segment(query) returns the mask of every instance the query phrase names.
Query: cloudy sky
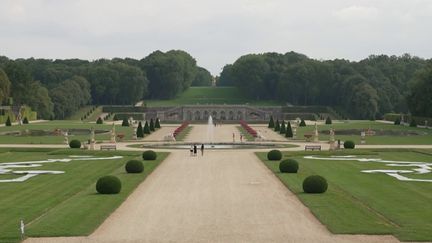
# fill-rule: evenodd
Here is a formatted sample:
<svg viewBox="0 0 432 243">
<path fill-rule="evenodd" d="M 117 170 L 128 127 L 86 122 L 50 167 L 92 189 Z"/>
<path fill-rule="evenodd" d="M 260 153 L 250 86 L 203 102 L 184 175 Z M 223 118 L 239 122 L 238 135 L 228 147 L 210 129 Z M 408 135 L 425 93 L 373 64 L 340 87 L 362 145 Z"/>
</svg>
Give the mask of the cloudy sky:
<svg viewBox="0 0 432 243">
<path fill-rule="evenodd" d="M 196 58 L 198 65 L 205 67 L 214 74 L 218 74 L 225 64 L 234 62 L 239 56 L 249 53 L 296 51 L 317 59 L 344 58 L 357 61 L 372 54 L 400 55 L 406 53 L 426 58 L 432 58 L 432 0 L 294 0 L 125 0 L 0 0 L 0 55 L 5 55 L 11 58 L 28 57 L 43 58 L 74 58 L 91 59 L 121 57 L 143 58 L 155 50 L 183 49 Z"/>
</svg>

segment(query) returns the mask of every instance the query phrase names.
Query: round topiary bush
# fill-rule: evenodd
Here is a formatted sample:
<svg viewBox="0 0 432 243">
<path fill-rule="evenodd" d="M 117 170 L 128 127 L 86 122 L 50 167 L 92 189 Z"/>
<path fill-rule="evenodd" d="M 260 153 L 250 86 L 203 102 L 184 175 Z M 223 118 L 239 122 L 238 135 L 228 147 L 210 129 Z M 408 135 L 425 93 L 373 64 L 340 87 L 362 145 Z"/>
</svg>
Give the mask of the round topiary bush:
<svg viewBox="0 0 432 243">
<path fill-rule="evenodd" d="M 81 142 L 78 140 L 71 140 L 69 143 L 70 148 L 80 148 L 81 146 Z"/>
<path fill-rule="evenodd" d="M 288 159 L 280 162 L 279 167 L 280 172 L 285 173 L 297 173 L 299 166 L 297 161 L 292 159 Z"/>
<path fill-rule="evenodd" d="M 305 193 L 323 193 L 327 190 L 328 186 L 326 179 L 321 176 L 317 175 L 313 175 L 308 177 L 303 181 L 303 189 Z"/>
<path fill-rule="evenodd" d="M 125 169 L 127 173 L 140 173 L 144 171 L 144 166 L 142 162 L 137 160 L 131 160 L 127 162 L 125 166 Z"/>
<path fill-rule="evenodd" d="M 155 152 L 151 150 L 146 150 L 148 151 L 144 151 L 142 156 L 144 160 L 156 160 L 157 156 L 156 152 Z"/>
<path fill-rule="evenodd" d="M 272 150 L 268 152 L 267 157 L 268 160 L 281 160 L 282 158 L 282 153 L 278 150 Z"/>
<path fill-rule="evenodd" d="M 347 149 L 354 149 L 355 147 L 355 143 L 352 141 L 345 141 L 344 144 L 344 148 Z"/>
<path fill-rule="evenodd" d="M 121 190 L 121 182 L 117 177 L 113 176 L 106 176 L 99 178 L 96 184 L 96 189 L 98 193 L 105 194 L 116 194 L 120 192 Z"/>
</svg>

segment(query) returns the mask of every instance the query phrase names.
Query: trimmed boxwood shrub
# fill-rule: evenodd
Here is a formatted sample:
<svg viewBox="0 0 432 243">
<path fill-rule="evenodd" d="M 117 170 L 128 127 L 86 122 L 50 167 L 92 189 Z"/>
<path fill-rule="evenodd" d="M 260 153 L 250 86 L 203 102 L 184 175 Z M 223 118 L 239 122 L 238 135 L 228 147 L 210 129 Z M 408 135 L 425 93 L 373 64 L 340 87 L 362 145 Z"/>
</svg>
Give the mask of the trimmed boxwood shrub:
<svg viewBox="0 0 432 243">
<path fill-rule="evenodd" d="M 96 124 L 103 124 L 103 121 L 101 117 L 97 117 L 99 118 L 97 119 Z"/>
<path fill-rule="evenodd" d="M 98 179 L 97 183 L 96 184 L 96 189 L 98 193 L 103 194 L 116 194 L 120 192 L 122 187 L 121 182 L 117 177 L 109 175 L 110 176 L 104 176 Z"/>
<path fill-rule="evenodd" d="M 272 116 L 270 116 L 270 120 L 268 126 L 268 128 L 274 128 L 275 126 L 275 124 Z"/>
<path fill-rule="evenodd" d="M 306 126 L 305 120 L 302 118 L 300 123 L 299 126 L 302 127 Z"/>
<path fill-rule="evenodd" d="M 146 150 L 148 151 L 144 151 L 142 156 L 144 160 L 156 160 L 157 156 L 156 152 L 155 152 L 152 150 Z"/>
<path fill-rule="evenodd" d="M 124 118 L 122 122 L 122 126 L 128 127 L 130 125 L 128 119 L 126 118 Z"/>
<path fill-rule="evenodd" d="M 303 182 L 303 189 L 305 193 L 323 193 L 327 191 L 328 185 L 326 179 L 321 176 L 317 175 L 311 175 L 313 176 L 308 176 Z"/>
<path fill-rule="evenodd" d="M 417 123 L 415 119 L 412 119 L 409 125 L 411 127 L 417 127 Z"/>
<path fill-rule="evenodd" d="M 289 159 L 281 161 L 279 165 L 279 169 L 281 173 L 297 173 L 299 166 L 297 161 L 292 159 Z"/>
<path fill-rule="evenodd" d="M 144 171 L 144 166 L 142 161 L 135 160 L 131 160 L 127 162 L 125 166 L 125 169 L 127 173 L 140 173 Z"/>
<path fill-rule="evenodd" d="M 161 128 L 159 118 L 156 118 L 155 127 L 156 128 Z"/>
<path fill-rule="evenodd" d="M 332 124 L 332 121 L 330 117 L 328 116 L 326 119 L 325 124 Z"/>
<path fill-rule="evenodd" d="M 23 121 L 21 122 L 24 124 L 29 124 L 29 122 L 27 118 L 28 117 L 24 117 Z"/>
<path fill-rule="evenodd" d="M 5 121 L 5 126 L 11 126 L 12 124 L 9 116 L 8 115 L 6 122 Z"/>
<path fill-rule="evenodd" d="M 70 148 L 80 148 L 81 146 L 81 142 L 78 140 L 71 140 L 69 143 Z"/>
<path fill-rule="evenodd" d="M 344 148 L 347 149 L 353 149 L 355 148 L 355 144 L 354 142 L 349 140 L 350 141 L 345 141 L 344 144 Z"/>
<path fill-rule="evenodd" d="M 277 150 L 272 150 L 268 152 L 267 155 L 267 159 L 270 160 L 280 160 L 282 159 L 282 155 L 281 151 Z"/>
</svg>

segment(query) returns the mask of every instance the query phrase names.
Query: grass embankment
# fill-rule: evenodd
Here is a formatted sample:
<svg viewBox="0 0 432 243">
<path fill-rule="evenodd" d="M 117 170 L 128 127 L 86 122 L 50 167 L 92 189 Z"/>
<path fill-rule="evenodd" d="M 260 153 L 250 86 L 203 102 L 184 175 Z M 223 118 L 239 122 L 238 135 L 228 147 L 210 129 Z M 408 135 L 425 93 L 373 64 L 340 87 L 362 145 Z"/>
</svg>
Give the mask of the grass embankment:
<svg viewBox="0 0 432 243">
<path fill-rule="evenodd" d="M 57 129 L 63 130 L 80 129 L 85 129 L 89 130 L 93 127 L 96 131 L 95 139 L 98 141 L 104 140 L 109 141 L 111 136 L 110 132 L 112 128 L 112 124 L 104 124 L 86 123 L 78 121 L 68 121 L 50 121 L 38 123 L 22 125 L 16 125 L 9 127 L 0 127 L 0 133 L 15 131 L 18 132 L 22 132 L 35 130 L 40 131 L 52 132 Z M 42 135 L 34 134 L 32 135 L 0 135 L 0 144 L 64 144 L 64 136 L 60 134 L 56 135 Z M 132 139 L 133 127 L 123 127 L 119 125 L 116 125 L 116 133 L 119 134 L 121 133 L 125 135 L 124 140 Z M 73 139 L 77 139 L 84 142 L 90 139 L 90 134 L 82 135 L 70 133 L 69 137 L 69 141 Z M 101 130 L 103 133 L 98 134 L 97 130 Z"/>
<path fill-rule="evenodd" d="M 361 157 L 369 157 L 400 161 L 422 161 L 427 162 L 432 160 L 432 153 L 428 152 L 405 150 L 400 152 L 383 150 L 376 152 L 369 150 L 361 151 L 357 150 L 333 153 L 327 152 L 316 153 L 310 152 L 294 152 L 284 153 L 284 158 L 293 158 L 299 161 L 300 167 L 298 174 L 285 174 L 279 173 L 278 166 L 279 162 L 268 161 L 265 153 L 257 153 L 258 156 L 266 165 L 312 212 L 331 232 L 343 234 L 393 234 L 399 239 L 405 241 L 432 241 L 432 209 L 430 205 L 432 198 L 432 183 L 424 182 L 403 182 L 382 173 L 368 174 L 360 172 L 361 170 L 380 169 L 402 169 L 398 167 L 390 167 L 385 164 L 373 162 L 343 161 L 311 160 L 302 158 L 307 154 L 317 154 L 321 156 L 338 155 L 357 155 Z M 302 188 L 302 183 L 305 177 L 314 173 L 325 177 L 330 185 L 327 192 L 323 194 L 304 194 Z M 410 174 L 403 174 L 409 177 L 432 179 L 431 173 L 422 175 Z M 410 170 L 414 167 L 403 167 L 404 170 Z"/>
<path fill-rule="evenodd" d="M 183 105 L 210 104 L 238 104 L 261 105 L 282 105 L 282 102 L 274 101 L 258 101 L 247 98 L 238 88 L 234 87 L 191 87 L 176 98 L 169 100 L 146 100 L 145 103 L 148 107 L 173 106 Z"/>
<path fill-rule="evenodd" d="M 360 144 L 361 140 L 360 132 L 370 129 L 378 133 L 372 136 L 366 136 L 366 144 L 373 145 L 383 144 L 388 145 L 405 145 L 409 144 L 416 145 L 423 145 L 432 144 L 432 130 L 430 129 L 410 127 L 390 124 L 372 121 L 346 121 L 344 122 L 334 122 L 330 125 L 318 125 L 319 135 L 320 140 L 324 141 L 329 139 L 329 128 L 335 128 L 335 139 L 343 141 L 350 140 L 354 141 L 356 144 Z M 304 140 L 304 133 L 313 133 L 315 126 L 313 125 L 309 125 L 305 127 L 299 127 L 297 130 L 297 139 Z M 355 130 L 356 134 L 348 135 L 340 135 L 347 130 Z M 379 135 L 379 131 L 388 131 L 394 133 L 391 135 Z M 326 135 L 322 132 L 326 132 Z"/>
<path fill-rule="evenodd" d="M 67 158 L 71 155 L 90 155 L 103 157 L 119 155 L 124 157 L 120 159 L 108 160 L 73 161 L 66 163 L 59 162 L 46 164 L 33 170 L 54 170 L 65 171 L 65 174 L 55 175 L 39 175 L 23 182 L 7 183 L 0 183 L 0 242 L 19 242 L 19 222 L 22 218 L 26 224 L 26 235 L 30 237 L 75 236 L 82 236 L 91 234 L 167 156 L 167 153 L 158 153 L 157 161 L 144 161 L 145 171 L 140 174 L 127 174 L 124 169 L 125 162 L 131 159 L 141 159 L 141 152 L 120 152 L 69 150 L 38 150 L 34 149 L 30 152 L 13 152 L 24 150 L 1 149 L 0 163 L 9 162 L 42 160 L 58 158 Z M 96 193 L 95 184 L 98 178 L 105 175 L 116 175 L 122 182 L 122 189 L 120 193 L 115 195 L 100 195 Z M 4 179 L 19 176 L 11 175 L 0 175 L 0 179 Z"/>
<path fill-rule="evenodd" d="M 96 121 L 98 117 L 102 114 L 102 107 L 100 106 L 86 106 L 81 108 L 72 115 L 64 120 L 71 120 L 80 121 L 81 119 L 82 118 L 90 112 L 91 112 L 89 116 L 84 119 L 83 121 L 94 122 Z M 95 108 L 94 110 L 92 109 Z"/>
</svg>

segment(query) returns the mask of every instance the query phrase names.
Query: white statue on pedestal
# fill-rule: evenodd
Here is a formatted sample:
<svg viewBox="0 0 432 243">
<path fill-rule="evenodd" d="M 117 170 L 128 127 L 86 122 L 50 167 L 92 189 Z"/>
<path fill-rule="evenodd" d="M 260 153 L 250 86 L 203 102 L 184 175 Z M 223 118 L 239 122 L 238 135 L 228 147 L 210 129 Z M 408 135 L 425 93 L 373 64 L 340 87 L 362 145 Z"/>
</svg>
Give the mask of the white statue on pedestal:
<svg viewBox="0 0 432 243">
<path fill-rule="evenodd" d="M 110 142 L 112 143 L 116 143 L 116 134 L 115 127 L 115 123 L 113 122 L 112 126 L 111 135 Z"/>
<path fill-rule="evenodd" d="M 314 139 L 314 142 L 319 142 L 319 135 L 317 125 L 317 123 L 315 123 Z"/>
<path fill-rule="evenodd" d="M 93 126 L 91 129 L 90 144 L 89 148 L 90 150 L 94 150 L 95 148 L 95 132 Z"/>
</svg>

